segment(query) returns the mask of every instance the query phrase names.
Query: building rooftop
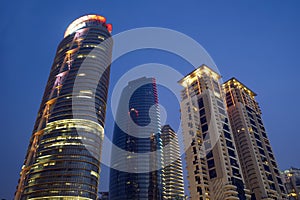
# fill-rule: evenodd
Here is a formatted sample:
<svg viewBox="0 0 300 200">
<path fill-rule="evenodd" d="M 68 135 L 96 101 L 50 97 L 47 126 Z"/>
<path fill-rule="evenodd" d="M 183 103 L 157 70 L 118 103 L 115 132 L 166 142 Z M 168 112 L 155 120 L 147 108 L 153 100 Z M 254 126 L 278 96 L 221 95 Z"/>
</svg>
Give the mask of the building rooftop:
<svg viewBox="0 0 300 200">
<path fill-rule="evenodd" d="M 221 75 L 217 72 L 207 66 L 203 64 L 204 65 L 202 65 L 185 76 L 185 77 L 178 81 L 179 84 L 185 87 L 186 87 L 187 84 L 193 82 L 196 77 L 204 73 L 210 76 L 211 76 L 217 80 L 221 78 Z"/>
<path fill-rule="evenodd" d="M 253 96 L 257 96 L 257 94 L 250 89 L 241 82 L 234 77 L 232 77 L 232 78 L 223 83 L 223 86 L 227 84 L 231 84 L 233 82 L 235 86 L 236 86 L 241 89 L 245 90 L 249 95 Z"/>
<path fill-rule="evenodd" d="M 91 21 L 97 21 L 103 24 L 111 34 L 112 30 L 112 25 L 110 24 L 106 24 L 106 18 L 102 16 L 93 14 L 89 14 L 91 15 L 85 15 L 81 17 L 80 17 L 72 22 L 68 27 L 65 32 L 64 37 L 66 37 L 71 34 L 80 29 L 86 26 L 86 22 Z"/>
</svg>

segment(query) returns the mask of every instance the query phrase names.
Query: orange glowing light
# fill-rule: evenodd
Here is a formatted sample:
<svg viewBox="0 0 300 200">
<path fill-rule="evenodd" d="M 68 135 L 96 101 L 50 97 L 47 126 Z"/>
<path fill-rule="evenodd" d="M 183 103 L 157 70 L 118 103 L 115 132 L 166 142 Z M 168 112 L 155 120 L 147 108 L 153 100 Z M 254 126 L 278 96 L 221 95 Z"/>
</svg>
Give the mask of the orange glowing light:
<svg viewBox="0 0 300 200">
<path fill-rule="evenodd" d="M 107 31 L 108 30 L 111 34 L 112 30 L 112 24 L 106 24 Z"/>
</svg>

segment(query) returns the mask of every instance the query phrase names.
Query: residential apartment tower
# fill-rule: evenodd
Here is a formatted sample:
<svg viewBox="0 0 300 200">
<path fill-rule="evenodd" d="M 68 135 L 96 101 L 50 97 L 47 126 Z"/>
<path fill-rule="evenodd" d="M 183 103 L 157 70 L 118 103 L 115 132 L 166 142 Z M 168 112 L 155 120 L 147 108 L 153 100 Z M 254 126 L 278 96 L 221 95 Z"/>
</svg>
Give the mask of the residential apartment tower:
<svg viewBox="0 0 300 200">
<path fill-rule="evenodd" d="M 217 200 L 249 199 L 250 197 L 244 183 L 237 152 L 224 102 L 220 81 L 220 75 L 203 64 L 178 82 L 185 88 L 182 91 L 181 112 L 181 116 L 184 139 L 188 177 L 190 194 L 192 200 L 206 199 Z"/>
<path fill-rule="evenodd" d="M 232 128 L 233 133 L 241 164 L 241 168 L 245 179 L 246 187 L 250 189 L 253 199 L 259 199 L 274 200 L 285 199 L 285 190 L 281 178 L 280 172 L 266 132 L 266 130 L 262 120 L 262 114 L 258 104 L 255 98 L 256 94 L 251 90 L 235 78 L 232 78 L 223 84 L 223 88 L 226 98 L 227 110 Z"/>
</svg>

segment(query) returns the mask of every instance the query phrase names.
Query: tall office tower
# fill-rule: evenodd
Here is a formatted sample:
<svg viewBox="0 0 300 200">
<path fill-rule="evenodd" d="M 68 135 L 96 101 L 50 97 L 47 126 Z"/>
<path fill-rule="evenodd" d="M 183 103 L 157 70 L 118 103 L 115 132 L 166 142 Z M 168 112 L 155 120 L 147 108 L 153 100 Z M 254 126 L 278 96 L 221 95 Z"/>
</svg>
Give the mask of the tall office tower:
<svg viewBox="0 0 300 200">
<path fill-rule="evenodd" d="M 249 191 L 245 188 L 238 157 L 226 110 L 220 83 L 220 75 L 205 65 L 202 65 L 179 81 L 184 88 L 182 91 L 181 112 L 181 116 L 186 156 L 186 160 L 190 194 L 192 200 L 208 200 L 206 199 L 217 200 L 250 199 Z"/>
<path fill-rule="evenodd" d="M 287 170 L 286 170 L 281 173 L 283 180 L 284 185 L 287 193 L 288 197 L 289 200 L 300 200 L 300 169 L 295 168 L 291 168 Z"/>
<path fill-rule="evenodd" d="M 223 84 L 223 89 L 226 96 L 227 111 L 229 115 L 234 137 L 236 143 L 246 187 L 251 190 L 253 200 L 254 199 L 285 199 L 285 192 L 275 158 L 262 121 L 261 115 L 261 111 L 255 98 L 256 94 L 236 79 L 232 78 Z"/>
<path fill-rule="evenodd" d="M 162 128 L 161 133 L 161 137 L 163 146 L 163 158 L 164 162 L 163 175 L 165 187 L 164 195 L 164 199 L 171 199 L 169 200 L 178 199 L 183 199 L 184 197 L 184 188 L 183 175 L 181 157 L 177 134 L 174 131 L 169 125 L 164 125 Z"/>
<path fill-rule="evenodd" d="M 117 111 L 113 137 L 113 145 L 111 159 L 110 182 L 109 192 L 110 191 L 110 200 L 161 200 L 163 191 L 162 174 L 162 145 L 160 135 L 160 117 L 158 104 L 157 89 L 155 79 L 143 77 L 139 79 L 131 81 L 123 90 L 120 99 Z"/>
<path fill-rule="evenodd" d="M 112 45 L 111 36 L 111 25 L 106 23 L 106 18 L 96 15 L 87 15 L 77 19 L 69 25 L 65 33 L 64 38 L 58 46 L 55 58 L 50 73 L 33 131 L 15 195 L 15 199 L 37 200 L 38 199 L 64 200 L 71 199 L 96 199 L 100 169 L 100 161 L 102 140 L 103 140 L 107 95 L 109 80 Z"/>
</svg>

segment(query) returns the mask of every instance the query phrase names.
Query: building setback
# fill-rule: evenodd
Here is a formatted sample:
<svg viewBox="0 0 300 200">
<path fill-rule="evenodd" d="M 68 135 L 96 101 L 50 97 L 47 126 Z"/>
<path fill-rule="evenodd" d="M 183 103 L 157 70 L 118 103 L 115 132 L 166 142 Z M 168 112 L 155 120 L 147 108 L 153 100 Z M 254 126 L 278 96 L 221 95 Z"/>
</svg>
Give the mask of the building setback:
<svg viewBox="0 0 300 200">
<path fill-rule="evenodd" d="M 110 196 L 110 200 L 161 200 L 163 194 L 162 171 L 163 164 L 162 155 L 162 144 L 160 136 L 161 127 L 156 83 L 154 78 L 148 78 L 144 77 L 129 82 L 127 86 L 123 90 L 121 94 L 117 111 L 113 137 L 113 145 L 111 157 L 110 182 L 109 190 Z"/>
<path fill-rule="evenodd" d="M 234 142 L 224 101 L 220 81 L 220 75 L 205 65 L 202 65 L 179 81 L 184 88 L 181 94 L 182 100 L 180 105 L 181 109 L 181 122 L 183 130 L 183 135 L 185 148 L 189 187 L 190 195 L 192 200 L 223 200 L 246 199 L 250 199 L 249 191 L 245 188 L 236 148 Z"/>
<path fill-rule="evenodd" d="M 106 24 L 106 20 L 103 16 L 95 15 L 87 15 L 79 18 L 70 24 L 65 33 L 64 38 L 58 46 L 55 58 L 50 73 L 33 131 L 15 195 L 16 200 L 22 199 L 27 200 L 47 199 L 56 200 L 66 199 L 91 200 L 97 198 L 101 150 L 103 140 L 107 95 L 109 80 L 112 45 L 111 36 L 111 24 Z M 90 80 L 99 78 L 99 81 L 94 82 Z M 84 68 L 81 72 L 81 67 L 84 62 Z M 76 85 L 75 80 L 79 81 Z"/>
<path fill-rule="evenodd" d="M 183 175 L 181 158 L 180 149 L 176 132 L 169 126 L 171 125 L 164 125 L 162 128 L 161 133 L 161 137 L 163 145 L 163 156 L 164 164 L 163 173 L 164 187 L 165 185 L 164 194 L 164 199 L 171 199 L 169 200 L 178 199 L 183 199 L 184 197 L 184 188 Z"/>
<path fill-rule="evenodd" d="M 227 111 L 229 115 L 231 125 L 241 164 L 242 170 L 246 185 L 251 191 L 253 199 L 265 199 L 274 200 L 285 199 L 285 191 L 274 155 L 261 117 L 261 111 L 255 98 L 256 94 L 236 79 L 232 78 L 223 84 L 223 89 L 226 96 Z"/>
</svg>

